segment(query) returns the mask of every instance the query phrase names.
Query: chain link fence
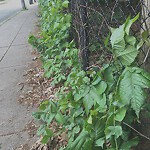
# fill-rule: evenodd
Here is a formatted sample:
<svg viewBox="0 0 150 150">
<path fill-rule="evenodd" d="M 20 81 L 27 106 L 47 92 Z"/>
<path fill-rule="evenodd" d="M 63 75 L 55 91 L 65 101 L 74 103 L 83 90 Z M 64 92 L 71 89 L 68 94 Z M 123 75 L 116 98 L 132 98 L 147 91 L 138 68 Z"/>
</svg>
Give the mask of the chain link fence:
<svg viewBox="0 0 150 150">
<path fill-rule="evenodd" d="M 112 27 L 117 27 L 122 24 L 124 23 L 128 16 L 131 16 L 131 18 L 135 16 L 140 12 L 140 16 L 138 20 L 132 27 L 131 31 L 134 36 L 139 37 L 141 33 L 145 30 L 149 30 L 150 28 L 150 4 L 149 0 L 70 0 L 70 11 L 73 17 L 73 28 L 71 32 L 72 32 L 73 37 L 76 42 L 77 46 L 80 50 L 80 56 L 78 57 L 82 58 L 83 69 L 85 70 L 88 67 L 95 64 L 102 64 L 102 63 L 110 60 L 111 56 L 110 52 L 105 48 L 104 42 L 106 38 L 110 32 L 109 28 Z M 141 51 L 140 64 L 144 64 L 148 59 L 149 52 L 148 48 L 147 48 L 143 46 L 142 50 Z"/>
<path fill-rule="evenodd" d="M 125 22 L 128 16 L 135 17 L 140 12 L 140 16 L 136 22 L 132 26 L 131 30 L 131 34 L 135 36 L 136 38 L 140 40 L 141 33 L 145 31 L 150 31 L 150 0 L 70 0 L 70 11 L 72 15 L 72 28 L 71 33 L 72 37 L 75 41 L 78 48 L 80 49 L 79 58 L 81 58 L 81 62 L 84 70 L 85 70 L 91 66 L 100 66 L 104 63 L 110 62 L 112 57 L 110 52 L 105 46 L 104 42 L 106 38 L 110 33 L 110 27 L 117 27 Z M 140 53 L 137 63 L 141 66 L 150 71 L 150 47 L 144 46 L 140 49 Z M 143 116 L 142 121 L 142 127 L 139 128 L 145 135 L 150 136 L 150 129 L 149 125 L 150 123 L 150 119 L 145 120 Z M 142 147 L 139 146 L 139 149 L 148 150 L 150 146 L 150 142 L 143 139 L 145 147 L 141 143 Z"/>
</svg>

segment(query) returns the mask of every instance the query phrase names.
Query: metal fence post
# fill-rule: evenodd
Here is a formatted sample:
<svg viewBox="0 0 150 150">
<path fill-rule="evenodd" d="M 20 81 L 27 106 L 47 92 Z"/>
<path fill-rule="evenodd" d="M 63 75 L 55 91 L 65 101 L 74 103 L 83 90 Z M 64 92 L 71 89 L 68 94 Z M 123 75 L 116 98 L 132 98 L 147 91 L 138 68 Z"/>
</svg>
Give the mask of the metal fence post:
<svg viewBox="0 0 150 150">
<path fill-rule="evenodd" d="M 80 23 L 79 36 L 80 39 L 79 40 L 80 58 L 81 56 L 82 69 L 85 70 L 86 70 L 86 69 L 89 65 L 89 51 L 88 47 L 89 43 L 88 30 L 88 25 L 87 10 L 87 4 L 86 0 L 76 0 L 78 1 L 79 11 Z"/>
</svg>

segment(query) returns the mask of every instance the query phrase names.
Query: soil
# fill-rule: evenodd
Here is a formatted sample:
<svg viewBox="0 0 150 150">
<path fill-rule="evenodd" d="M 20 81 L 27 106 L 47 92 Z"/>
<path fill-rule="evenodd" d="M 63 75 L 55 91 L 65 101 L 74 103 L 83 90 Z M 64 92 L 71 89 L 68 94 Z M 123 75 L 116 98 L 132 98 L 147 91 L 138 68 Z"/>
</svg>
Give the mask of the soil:
<svg viewBox="0 0 150 150">
<path fill-rule="evenodd" d="M 34 50 L 31 54 L 35 56 L 29 70 L 26 71 L 24 75 L 26 79 L 27 80 L 23 83 L 19 83 L 20 87 L 21 86 L 20 90 L 22 91 L 19 100 L 18 100 L 21 105 L 25 105 L 28 107 L 34 107 L 38 108 L 40 105 L 40 103 L 46 100 L 53 99 L 55 99 L 55 94 L 59 89 L 59 87 L 53 87 L 52 88 L 51 83 L 53 79 L 48 79 L 44 77 L 44 70 L 42 69 L 42 65 L 39 54 L 35 51 Z M 30 150 L 58 150 L 61 146 L 63 146 L 67 144 L 67 139 L 65 134 L 63 134 L 51 139 L 47 145 L 43 145 L 40 141 L 41 141 L 42 137 L 39 137 L 39 140 L 35 143 L 33 143 L 33 145 L 31 149 Z M 34 123 L 36 122 L 33 119 L 26 127 L 26 129 L 31 137 L 35 136 L 38 128 L 38 125 Z M 57 131 L 58 127 L 56 123 L 54 121 L 50 126 L 50 127 L 54 132 Z M 22 145 L 15 150 L 29 150 L 28 145 Z"/>
</svg>

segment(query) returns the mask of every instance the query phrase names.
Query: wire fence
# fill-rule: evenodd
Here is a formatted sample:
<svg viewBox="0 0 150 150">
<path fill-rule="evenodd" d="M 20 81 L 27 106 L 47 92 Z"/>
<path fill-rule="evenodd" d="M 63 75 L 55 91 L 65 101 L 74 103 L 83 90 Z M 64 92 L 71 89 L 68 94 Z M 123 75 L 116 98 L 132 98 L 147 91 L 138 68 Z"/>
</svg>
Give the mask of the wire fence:
<svg viewBox="0 0 150 150">
<path fill-rule="evenodd" d="M 98 63 L 102 64 L 102 63 L 110 60 L 111 54 L 107 50 L 105 47 L 104 42 L 109 33 L 109 28 L 112 27 L 117 27 L 123 23 L 124 23 L 128 16 L 134 17 L 135 16 L 140 12 L 140 16 L 137 22 L 133 25 L 131 31 L 134 36 L 139 37 L 141 33 L 145 30 L 149 30 L 150 28 L 150 4 L 149 0 L 70 0 L 70 11 L 73 17 L 73 26 L 72 33 L 73 37 L 76 42 L 77 45 L 80 50 L 80 54 L 79 54 L 82 61 L 84 71 L 85 69 L 91 65 L 98 64 Z M 149 49 L 143 46 L 141 50 L 141 55 L 140 60 L 141 64 L 143 64 L 148 61 L 149 55 Z"/>
</svg>

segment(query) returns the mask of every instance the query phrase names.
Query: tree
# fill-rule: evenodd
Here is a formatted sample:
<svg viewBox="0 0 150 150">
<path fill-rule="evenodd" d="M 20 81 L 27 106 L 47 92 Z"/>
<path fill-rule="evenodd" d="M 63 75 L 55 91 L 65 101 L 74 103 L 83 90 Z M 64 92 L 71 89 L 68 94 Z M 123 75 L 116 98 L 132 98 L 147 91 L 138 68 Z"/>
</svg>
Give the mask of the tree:
<svg viewBox="0 0 150 150">
<path fill-rule="evenodd" d="M 25 1 L 23 0 L 21 0 L 22 9 L 27 9 L 25 3 Z"/>
</svg>

